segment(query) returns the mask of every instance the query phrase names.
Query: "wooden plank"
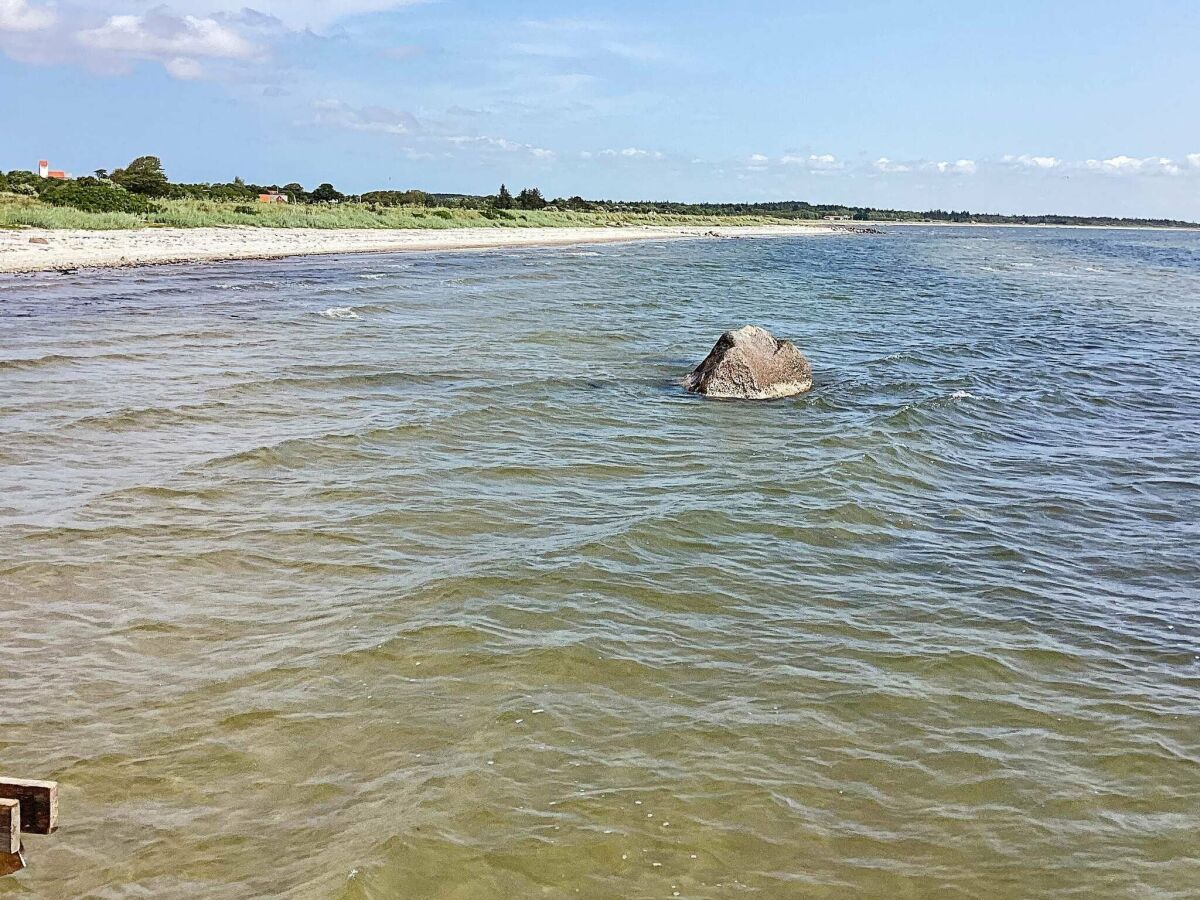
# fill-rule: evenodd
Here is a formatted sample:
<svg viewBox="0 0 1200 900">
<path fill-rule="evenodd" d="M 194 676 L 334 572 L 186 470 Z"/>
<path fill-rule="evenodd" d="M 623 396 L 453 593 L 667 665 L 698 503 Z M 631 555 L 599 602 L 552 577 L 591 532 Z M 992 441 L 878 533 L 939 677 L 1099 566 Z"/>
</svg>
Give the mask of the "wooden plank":
<svg viewBox="0 0 1200 900">
<path fill-rule="evenodd" d="M 0 855 L 18 853 L 21 846 L 20 806 L 19 801 L 10 799 L 0 799 Z"/>
<path fill-rule="evenodd" d="M 12 874 L 24 868 L 26 864 L 22 851 L 15 853 L 0 853 L 0 877 Z"/>
<path fill-rule="evenodd" d="M 41 834 L 50 834 L 58 828 L 58 782 L 19 779 L 0 776 L 0 798 L 20 801 L 22 830 L 26 833 Z"/>
</svg>

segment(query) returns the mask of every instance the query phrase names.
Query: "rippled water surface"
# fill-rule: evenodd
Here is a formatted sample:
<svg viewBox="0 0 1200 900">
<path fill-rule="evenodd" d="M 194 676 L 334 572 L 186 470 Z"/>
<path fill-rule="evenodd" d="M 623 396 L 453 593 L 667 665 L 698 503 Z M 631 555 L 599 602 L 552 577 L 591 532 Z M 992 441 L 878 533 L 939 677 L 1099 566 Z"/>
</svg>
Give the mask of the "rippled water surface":
<svg viewBox="0 0 1200 900">
<path fill-rule="evenodd" d="M 63 829 L 28 841 L 31 869 L 0 882 L 0 896 L 195 898 L 1198 897 L 1200 882 L 1200 234 L 1140 232 L 900 229 L 888 236 L 703 241 L 448 255 L 377 255 L 0 279 L 0 770 L 62 781 Z M 701 401 L 676 384 L 726 327 L 762 324 L 806 349 L 817 375 L 811 395 L 762 405 Z"/>
</svg>

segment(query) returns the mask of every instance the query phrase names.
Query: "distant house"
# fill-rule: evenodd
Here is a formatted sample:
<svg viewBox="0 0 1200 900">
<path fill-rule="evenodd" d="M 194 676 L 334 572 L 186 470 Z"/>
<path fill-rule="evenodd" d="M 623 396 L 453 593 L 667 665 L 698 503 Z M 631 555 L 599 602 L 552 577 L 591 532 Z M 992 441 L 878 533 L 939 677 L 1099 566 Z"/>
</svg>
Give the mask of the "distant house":
<svg viewBox="0 0 1200 900">
<path fill-rule="evenodd" d="M 823 217 L 824 221 L 849 221 L 852 217 L 849 215 L 836 215 L 830 214 Z"/>
<path fill-rule="evenodd" d="M 264 203 L 286 203 L 290 202 L 290 196 L 284 193 L 272 191 L 260 194 L 258 198 L 259 202 Z"/>
<path fill-rule="evenodd" d="M 66 172 L 61 170 L 50 170 L 48 160 L 40 160 L 38 166 L 38 176 L 44 179 L 51 179 L 63 181 L 68 180 L 68 176 Z"/>
</svg>

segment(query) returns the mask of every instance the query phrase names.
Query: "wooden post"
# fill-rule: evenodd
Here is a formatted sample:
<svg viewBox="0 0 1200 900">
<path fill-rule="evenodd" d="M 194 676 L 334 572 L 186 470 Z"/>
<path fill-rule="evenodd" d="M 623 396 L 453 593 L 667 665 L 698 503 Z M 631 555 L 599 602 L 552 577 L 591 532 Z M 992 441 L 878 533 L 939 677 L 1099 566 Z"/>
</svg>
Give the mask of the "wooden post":
<svg viewBox="0 0 1200 900">
<path fill-rule="evenodd" d="M 0 877 L 11 874 L 24 868 L 25 862 L 21 849 L 20 808 L 20 801 L 9 799 L 0 799 Z"/>
<path fill-rule="evenodd" d="M 58 782 L 9 778 L 0 776 L 0 800 L 14 800 L 20 803 L 20 823 L 25 833 L 42 834 L 50 834 L 58 828 Z"/>
<path fill-rule="evenodd" d="M 20 851 L 21 843 L 20 806 L 19 801 L 8 799 L 0 799 L 0 855 L 7 854 L 15 854 Z"/>
</svg>

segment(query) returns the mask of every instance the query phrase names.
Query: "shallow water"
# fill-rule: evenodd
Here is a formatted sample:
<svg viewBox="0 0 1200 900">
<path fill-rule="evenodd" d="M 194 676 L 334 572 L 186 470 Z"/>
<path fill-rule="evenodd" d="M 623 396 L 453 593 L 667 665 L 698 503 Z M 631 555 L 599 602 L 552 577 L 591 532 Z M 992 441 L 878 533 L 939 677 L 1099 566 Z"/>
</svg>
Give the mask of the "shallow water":
<svg viewBox="0 0 1200 900">
<path fill-rule="evenodd" d="M 0 769 L 62 781 L 62 830 L 28 842 L 32 868 L 0 883 L 0 896 L 393 898 L 615 897 L 1194 897 L 1200 895 L 1200 234 L 930 227 L 878 237 L 732 240 L 440 255 L 384 255 L 0 278 Z M 815 365 L 816 387 L 805 398 L 755 405 L 700 400 L 676 385 L 722 331 L 752 321 L 798 341 Z"/>
</svg>

